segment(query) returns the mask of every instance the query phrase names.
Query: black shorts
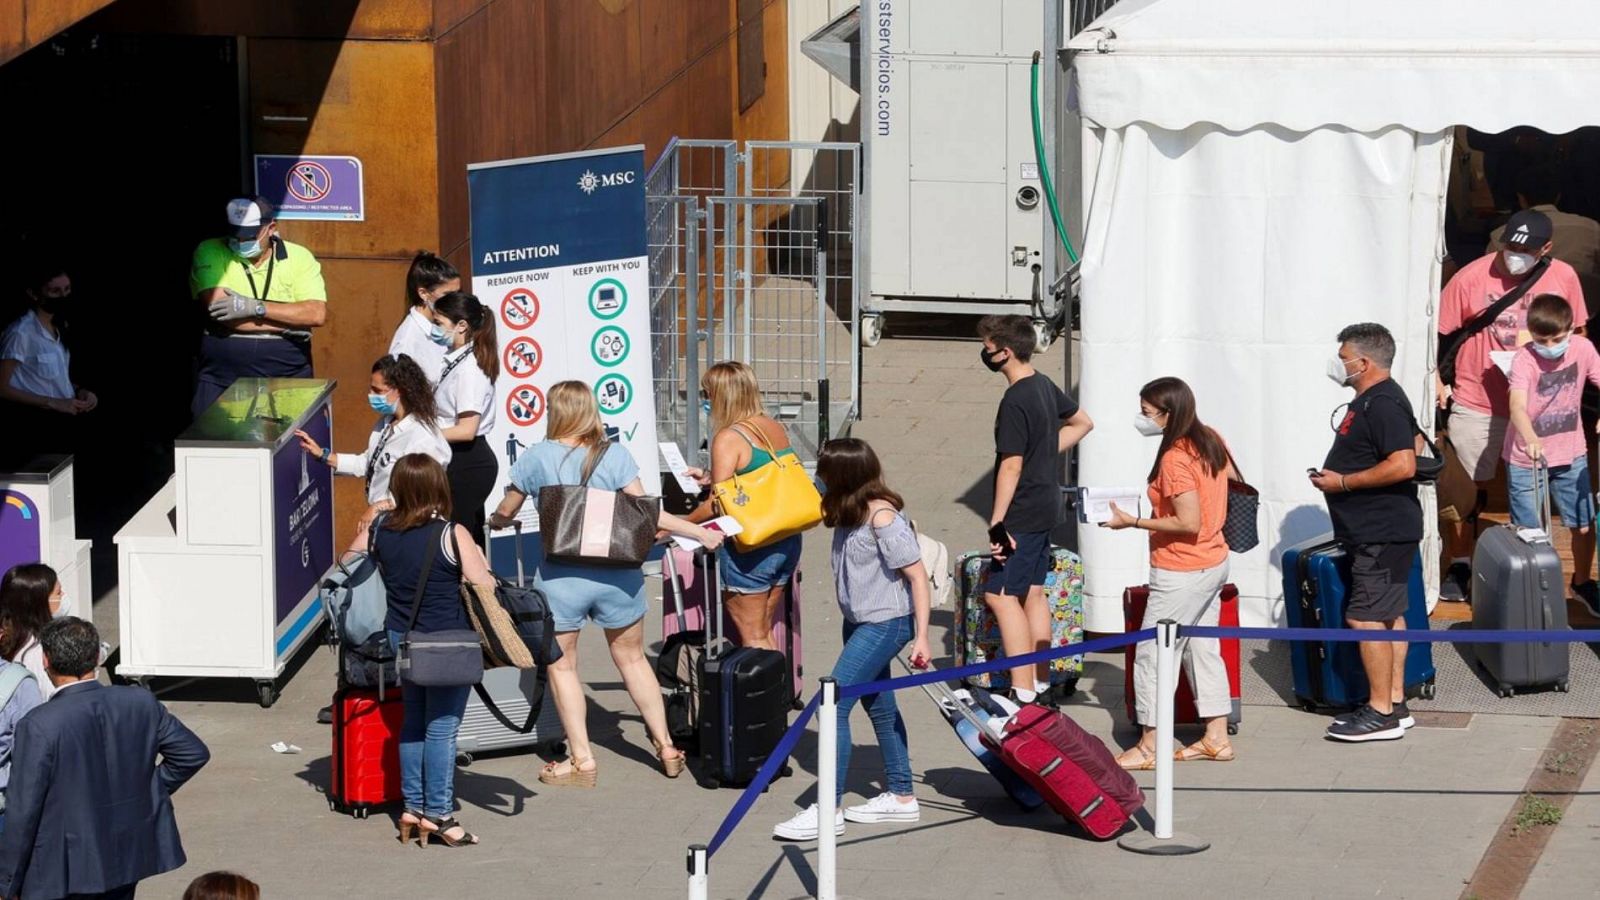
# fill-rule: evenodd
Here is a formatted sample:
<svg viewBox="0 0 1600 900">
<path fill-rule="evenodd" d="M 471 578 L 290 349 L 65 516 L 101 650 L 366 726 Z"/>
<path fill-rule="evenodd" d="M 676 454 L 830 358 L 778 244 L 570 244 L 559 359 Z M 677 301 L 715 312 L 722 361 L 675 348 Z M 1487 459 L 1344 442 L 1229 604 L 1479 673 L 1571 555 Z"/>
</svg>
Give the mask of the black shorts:
<svg viewBox="0 0 1600 900">
<path fill-rule="evenodd" d="M 1053 552 L 1049 531 L 1011 534 L 1016 549 L 1003 561 L 992 560 L 985 586 L 985 593 L 1011 596 L 1024 601 L 1031 587 L 1044 585 L 1053 563 Z"/>
<path fill-rule="evenodd" d="M 1354 621 L 1387 623 L 1404 617 L 1409 603 L 1409 583 L 1419 546 L 1416 542 L 1356 544 L 1351 546 L 1351 580 L 1345 617 Z"/>
</svg>

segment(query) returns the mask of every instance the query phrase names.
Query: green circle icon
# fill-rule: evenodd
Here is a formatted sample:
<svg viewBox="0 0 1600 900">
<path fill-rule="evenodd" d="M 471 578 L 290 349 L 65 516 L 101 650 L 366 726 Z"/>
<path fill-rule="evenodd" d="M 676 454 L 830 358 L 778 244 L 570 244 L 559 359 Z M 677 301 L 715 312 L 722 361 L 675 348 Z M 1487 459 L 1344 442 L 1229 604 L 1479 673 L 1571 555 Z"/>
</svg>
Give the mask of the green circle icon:
<svg viewBox="0 0 1600 900">
<path fill-rule="evenodd" d="M 627 291 L 621 282 L 613 278 L 605 278 L 595 283 L 590 289 L 588 300 L 591 311 L 597 318 L 604 320 L 613 319 L 621 315 L 627 304 Z"/>
<path fill-rule="evenodd" d="M 607 415 L 616 415 L 626 410 L 633 398 L 633 389 L 628 379 L 620 374 L 613 373 L 605 376 L 595 383 L 594 393 L 601 412 Z"/>
<path fill-rule="evenodd" d="M 606 326 L 595 333 L 591 342 L 591 354 L 596 363 L 604 367 L 615 367 L 624 361 L 630 349 L 631 342 L 626 332 L 618 326 Z"/>
</svg>

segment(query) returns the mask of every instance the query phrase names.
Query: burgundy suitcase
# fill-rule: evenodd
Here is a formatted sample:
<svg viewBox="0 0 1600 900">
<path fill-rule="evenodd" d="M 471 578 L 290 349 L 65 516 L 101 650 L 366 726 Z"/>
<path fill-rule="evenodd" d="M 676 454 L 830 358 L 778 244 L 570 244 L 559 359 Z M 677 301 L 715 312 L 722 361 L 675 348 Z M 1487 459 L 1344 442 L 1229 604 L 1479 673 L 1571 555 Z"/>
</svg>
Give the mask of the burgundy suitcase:
<svg viewBox="0 0 1600 900">
<path fill-rule="evenodd" d="M 1121 768 L 1103 742 L 1084 731 L 1064 713 L 1029 703 L 1006 722 L 1003 733 L 997 738 L 991 729 L 985 729 L 984 739 L 1014 771 L 1025 779 L 1053 809 L 1097 839 L 1106 840 L 1118 835 L 1144 803 L 1142 792 L 1132 776 Z"/>
<path fill-rule="evenodd" d="M 380 702 L 377 691 L 346 687 L 337 691 L 333 701 L 331 781 L 327 794 L 330 809 L 347 812 L 358 818 L 366 818 L 371 808 L 401 801 L 398 748 L 403 712 L 400 688 L 388 688 Z"/>
<path fill-rule="evenodd" d="M 1227 728 L 1228 734 L 1237 734 L 1242 718 L 1241 653 L 1238 638 L 1220 640 L 1220 647 L 1229 682 L 1231 704 Z M 1180 666 L 1175 701 L 1174 724 L 1192 724 L 1200 721 L 1185 667 Z M 1150 589 L 1146 586 L 1126 588 L 1123 597 L 1126 631 L 1131 632 L 1141 629 Z M 1239 606 L 1237 589 L 1232 583 L 1223 585 L 1219 599 L 1220 605 L 1218 626 L 1223 627 L 1239 627 Z M 1130 644 L 1125 651 L 1125 707 L 1129 722 L 1151 725 L 1155 723 L 1137 723 L 1136 698 L 1133 675 L 1136 646 Z"/>
<path fill-rule="evenodd" d="M 676 572 L 681 593 L 667 591 L 680 598 L 683 604 L 663 602 L 663 639 L 682 630 L 703 632 L 705 628 L 706 593 L 712 580 L 706 576 L 705 553 L 698 551 L 686 551 L 671 545 L 666 552 L 673 554 L 672 567 L 663 566 L 663 578 L 670 577 L 669 572 Z M 794 697 L 798 704 L 803 695 L 802 634 L 800 603 L 801 572 L 797 567 L 782 601 L 774 612 L 772 630 L 774 645 L 784 653 L 789 662 L 792 673 Z M 736 632 L 725 611 L 721 633 L 731 639 Z"/>
</svg>

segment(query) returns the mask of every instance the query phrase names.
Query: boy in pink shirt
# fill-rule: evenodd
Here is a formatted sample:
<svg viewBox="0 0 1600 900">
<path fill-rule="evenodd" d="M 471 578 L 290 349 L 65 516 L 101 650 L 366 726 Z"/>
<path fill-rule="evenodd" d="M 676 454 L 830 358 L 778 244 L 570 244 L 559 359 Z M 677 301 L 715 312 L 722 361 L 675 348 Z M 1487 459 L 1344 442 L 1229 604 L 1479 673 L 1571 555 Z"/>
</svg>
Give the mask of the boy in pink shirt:
<svg viewBox="0 0 1600 900">
<path fill-rule="evenodd" d="M 1600 593 L 1591 574 L 1596 546 L 1594 512 L 1581 411 L 1582 388 L 1586 381 L 1600 387 L 1600 353 L 1586 337 L 1573 334 L 1572 308 L 1562 297 L 1543 293 L 1531 300 L 1525 321 L 1532 339 L 1514 356 L 1509 379 L 1509 409 L 1511 426 L 1504 441 L 1503 456 L 1507 464 L 1512 522 L 1519 527 L 1540 527 L 1540 498 L 1535 490 L 1534 468 L 1541 461 L 1548 469 L 1551 504 L 1571 531 L 1574 562 L 1572 589 L 1593 610 L 1600 611 Z"/>
</svg>

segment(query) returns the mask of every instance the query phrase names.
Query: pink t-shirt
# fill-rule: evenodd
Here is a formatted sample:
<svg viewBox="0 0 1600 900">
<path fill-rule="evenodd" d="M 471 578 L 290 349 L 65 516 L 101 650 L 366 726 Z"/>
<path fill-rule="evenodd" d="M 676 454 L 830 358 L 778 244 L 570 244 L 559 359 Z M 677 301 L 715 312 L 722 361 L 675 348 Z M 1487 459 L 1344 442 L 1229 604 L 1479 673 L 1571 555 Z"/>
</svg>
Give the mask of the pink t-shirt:
<svg viewBox="0 0 1600 900">
<path fill-rule="evenodd" d="M 1509 383 L 1509 390 L 1527 391 L 1527 411 L 1535 433 L 1542 440 L 1544 456 L 1550 466 L 1568 465 L 1587 451 L 1581 415 L 1582 390 L 1585 380 L 1600 387 L 1600 355 L 1593 343 L 1581 336 L 1572 335 L 1567 352 L 1560 359 L 1548 360 L 1538 355 L 1530 345 L 1518 351 L 1513 363 Z M 1515 426 L 1507 429 L 1502 457 L 1512 465 L 1524 468 L 1533 467 L 1523 439 Z"/>
<path fill-rule="evenodd" d="M 1500 315 L 1496 321 L 1463 344 L 1456 362 L 1455 402 L 1478 412 L 1504 418 L 1509 416 L 1508 384 L 1506 376 L 1492 360 L 1490 351 L 1512 351 L 1519 349 L 1518 334 L 1525 329 L 1527 307 L 1535 296 L 1546 293 L 1562 296 L 1572 305 L 1574 327 L 1582 327 L 1588 322 L 1588 311 L 1576 273 L 1571 266 L 1553 259 L 1548 269 L 1523 297 Z M 1501 275 L 1494 266 L 1498 253 L 1490 253 L 1462 267 L 1442 292 L 1438 326 L 1439 334 L 1450 334 L 1472 319 L 1517 285 L 1521 279 Z"/>
</svg>

